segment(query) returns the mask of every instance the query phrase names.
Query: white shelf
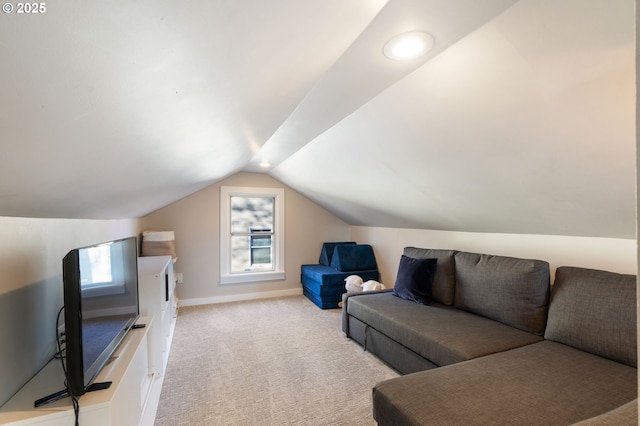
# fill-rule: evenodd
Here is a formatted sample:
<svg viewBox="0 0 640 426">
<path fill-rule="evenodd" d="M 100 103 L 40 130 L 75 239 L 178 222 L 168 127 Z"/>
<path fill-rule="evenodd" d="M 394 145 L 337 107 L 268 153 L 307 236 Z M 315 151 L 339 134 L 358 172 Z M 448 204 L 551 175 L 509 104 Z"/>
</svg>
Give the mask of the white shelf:
<svg viewBox="0 0 640 426">
<path fill-rule="evenodd" d="M 143 416 L 143 409 L 149 406 L 149 395 L 155 378 L 149 373 L 148 364 L 147 341 L 148 327 L 131 330 L 113 355 L 112 360 L 100 373 L 94 381 L 99 382 L 111 381 L 112 385 L 107 389 L 87 393 L 79 397 L 80 412 L 79 423 L 87 425 L 138 425 Z M 69 425 L 74 423 L 74 414 L 70 398 L 65 398 L 38 408 L 34 408 L 34 401 L 60 390 L 64 387 L 64 376 L 60 361 L 55 359 L 50 362 L 11 399 L 0 408 L 0 424 L 18 426 L 37 424 L 43 426 Z M 151 324 L 151 318 L 141 318 L 138 323 Z"/>
<path fill-rule="evenodd" d="M 170 256 L 151 256 L 149 257 L 139 257 L 138 264 L 140 308 L 140 314 L 154 318 L 154 325 L 150 331 L 149 340 L 151 346 L 159 350 L 150 351 L 149 357 L 150 367 L 154 373 L 163 376 L 166 368 L 176 319 L 175 280 L 172 260 Z"/>
</svg>

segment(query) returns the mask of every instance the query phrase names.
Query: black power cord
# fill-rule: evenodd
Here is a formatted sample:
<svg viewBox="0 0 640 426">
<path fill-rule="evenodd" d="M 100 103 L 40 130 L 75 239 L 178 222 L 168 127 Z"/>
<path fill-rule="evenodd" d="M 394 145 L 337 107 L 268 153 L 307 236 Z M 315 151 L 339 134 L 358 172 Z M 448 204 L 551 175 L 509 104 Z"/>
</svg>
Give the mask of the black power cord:
<svg viewBox="0 0 640 426">
<path fill-rule="evenodd" d="M 61 334 L 58 332 L 59 328 L 60 316 L 64 309 L 64 305 L 59 311 L 57 315 L 56 324 L 56 335 L 57 351 L 55 357 L 60 359 L 65 379 L 64 384 L 67 391 L 71 398 L 74 411 L 75 419 L 75 426 L 79 426 L 79 404 L 78 400 L 76 396 L 72 395 L 71 390 L 68 384 L 68 378 L 66 366 L 65 361 L 65 350 L 62 346 Z"/>
</svg>

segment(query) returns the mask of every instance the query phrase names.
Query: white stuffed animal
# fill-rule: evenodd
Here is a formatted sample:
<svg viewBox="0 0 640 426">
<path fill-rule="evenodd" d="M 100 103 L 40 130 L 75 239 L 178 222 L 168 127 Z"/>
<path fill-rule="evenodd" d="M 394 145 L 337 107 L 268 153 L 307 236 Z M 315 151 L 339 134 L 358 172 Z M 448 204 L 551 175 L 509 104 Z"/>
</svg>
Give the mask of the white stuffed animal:
<svg viewBox="0 0 640 426">
<path fill-rule="evenodd" d="M 382 290 L 386 288 L 383 284 L 374 280 L 367 280 L 369 281 L 363 283 L 362 286 L 362 291 L 369 291 Z"/>
<path fill-rule="evenodd" d="M 351 275 L 344 279 L 345 283 L 346 281 L 345 287 L 348 293 L 355 293 L 362 292 L 362 289 L 363 281 L 361 277 L 357 275 Z"/>
</svg>

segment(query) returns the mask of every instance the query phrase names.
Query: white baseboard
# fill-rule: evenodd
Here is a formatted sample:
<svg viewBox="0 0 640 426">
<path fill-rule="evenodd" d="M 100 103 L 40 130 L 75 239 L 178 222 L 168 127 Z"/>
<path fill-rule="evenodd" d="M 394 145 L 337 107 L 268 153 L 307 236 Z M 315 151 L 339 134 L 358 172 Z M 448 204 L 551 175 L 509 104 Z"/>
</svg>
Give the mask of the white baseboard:
<svg viewBox="0 0 640 426">
<path fill-rule="evenodd" d="M 269 291 L 253 293 L 229 295 L 227 296 L 218 296 L 202 298 L 186 299 L 179 299 L 179 307 L 193 306 L 202 305 L 250 300 L 263 299 L 278 297 L 293 296 L 302 294 L 302 288 L 293 289 Z"/>
</svg>

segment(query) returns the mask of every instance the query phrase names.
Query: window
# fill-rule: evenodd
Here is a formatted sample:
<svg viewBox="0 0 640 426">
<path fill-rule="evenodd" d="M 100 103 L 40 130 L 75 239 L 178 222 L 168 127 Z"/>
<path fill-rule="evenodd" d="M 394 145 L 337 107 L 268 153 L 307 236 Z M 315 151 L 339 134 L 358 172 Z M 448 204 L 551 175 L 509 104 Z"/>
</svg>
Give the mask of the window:
<svg viewBox="0 0 640 426">
<path fill-rule="evenodd" d="M 275 280 L 284 280 L 284 189 L 270 188 L 221 187 L 220 213 L 221 233 L 220 240 L 221 284 Z"/>
</svg>

